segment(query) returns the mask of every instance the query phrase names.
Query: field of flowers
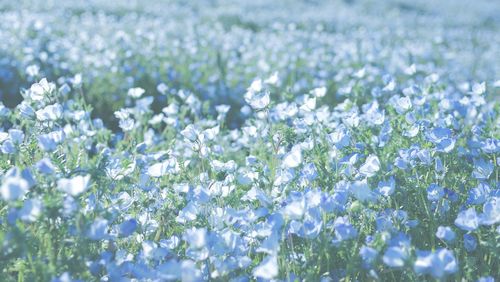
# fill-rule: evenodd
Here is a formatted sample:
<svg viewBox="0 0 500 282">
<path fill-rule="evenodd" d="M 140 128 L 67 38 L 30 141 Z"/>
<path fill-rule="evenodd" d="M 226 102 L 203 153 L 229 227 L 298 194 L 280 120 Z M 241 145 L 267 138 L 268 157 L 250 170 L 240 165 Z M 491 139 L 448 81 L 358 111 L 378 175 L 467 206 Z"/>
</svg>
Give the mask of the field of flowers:
<svg viewBox="0 0 500 282">
<path fill-rule="evenodd" d="M 500 2 L 492 0 L 411 0 L 285 0 L 129 1 L 125 0 L 53 1 L 0 1 L 0 281 L 494 281 L 500 280 Z"/>
</svg>

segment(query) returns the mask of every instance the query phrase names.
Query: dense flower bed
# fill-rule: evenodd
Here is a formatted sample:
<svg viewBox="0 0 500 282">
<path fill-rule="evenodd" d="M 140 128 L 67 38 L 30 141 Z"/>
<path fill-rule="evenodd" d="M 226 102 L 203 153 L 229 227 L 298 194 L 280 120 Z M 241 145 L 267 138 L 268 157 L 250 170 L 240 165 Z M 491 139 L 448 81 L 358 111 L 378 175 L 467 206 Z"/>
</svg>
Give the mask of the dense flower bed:
<svg viewBox="0 0 500 282">
<path fill-rule="evenodd" d="M 63 4 L 47 15 L 62 15 L 66 22 L 43 15 L 33 7 L 16 12 L 7 5 L 1 10 L 0 37 L 10 42 L 0 46 L 2 57 L 0 120 L 0 281 L 171 281 L 254 281 L 370 281 L 374 280 L 405 281 L 440 280 L 495 281 L 500 263 L 500 116 L 498 64 L 493 55 L 498 54 L 497 31 L 484 26 L 475 33 L 477 46 L 465 39 L 472 28 L 465 15 L 449 25 L 421 12 L 401 11 L 418 19 L 432 19 L 437 28 L 428 31 L 405 18 L 395 17 L 402 26 L 392 30 L 382 28 L 393 24 L 380 17 L 349 17 L 361 4 L 338 3 L 339 14 L 350 20 L 330 31 L 326 13 L 313 14 L 317 6 L 334 9 L 323 2 L 301 3 L 304 13 L 294 21 L 277 11 L 264 13 L 253 22 L 244 7 L 199 5 L 209 10 L 196 13 L 177 1 L 167 16 L 154 16 L 159 6 L 130 11 L 100 3 L 103 13 L 75 5 Z M 230 11 L 239 17 L 231 18 L 220 11 Z M 366 20 L 375 19 L 370 30 Z M 168 19 L 175 12 L 180 18 Z"/>
</svg>

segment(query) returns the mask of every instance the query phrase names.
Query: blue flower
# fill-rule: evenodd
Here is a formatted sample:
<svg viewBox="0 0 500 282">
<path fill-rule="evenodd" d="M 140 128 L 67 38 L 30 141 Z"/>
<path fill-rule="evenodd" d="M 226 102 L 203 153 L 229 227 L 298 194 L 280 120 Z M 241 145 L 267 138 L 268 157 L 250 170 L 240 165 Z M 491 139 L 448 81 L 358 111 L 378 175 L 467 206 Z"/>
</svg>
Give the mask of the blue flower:
<svg viewBox="0 0 500 282">
<path fill-rule="evenodd" d="M 487 183 L 482 182 L 476 187 L 471 189 L 468 193 L 467 204 L 474 205 L 483 204 L 486 200 L 490 192 L 490 188 Z"/>
<path fill-rule="evenodd" d="M 493 138 L 489 138 L 482 142 L 481 143 L 481 149 L 484 153 L 488 154 L 492 154 L 497 153 L 500 149 L 500 140 L 492 139 Z"/>
<path fill-rule="evenodd" d="M 383 262 L 390 267 L 403 267 L 407 258 L 407 253 L 403 247 L 395 246 L 393 247 L 389 247 L 384 254 L 382 258 Z"/>
<path fill-rule="evenodd" d="M 488 179 L 493 171 L 494 167 L 492 163 L 481 158 L 482 159 L 475 159 L 474 162 L 474 169 L 472 174 L 474 178 L 484 180 Z"/>
<path fill-rule="evenodd" d="M 477 242 L 476 238 L 472 235 L 467 233 L 463 235 L 463 239 L 464 247 L 465 248 L 467 252 L 471 252 L 475 250 L 477 247 Z"/>
<path fill-rule="evenodd" d="M 446 249 L 441 248 L 434 252 L 422 251 L 417 251 L 417 258 L 414 265 L 414 271 L 420 275 L 425 274 L 429 274 L 435 278 L 441 278 L 446 275 L 455 273 L 458 269 L 458 265 L 456 260 L 452 252 Z"/>
<path fill-rule="evenodd" d="M 137 228 L 138 224 L 136 220 L 134 219 L 130 219 L 121 223 L 118 227 L 118 231 L 120 236 L 123 237 L 127 237 L 131 235 Z"/>
<path fill-rule="evenodd" d="M 454 147 L 456 142 L 454 138 L 451 137 L 452 133 L 450 129 L 446 128 L 437 127 L 432 130 L 426 134 L 426 136 L 428 140 L 436 145 L 436 150 L 440 152 L 445 152 L 447 153 L 452 151 Z"/>
<path fill-rule="evenodd" d="M 36 163 L 36 167 L 39 172 L 45 174 L 52 174 L 55 170 L 55 168 L 51 161 L 47 158 L 44 158 L 42 159 Z"/>
<path fill-rule="evenodd" d="M 456 236 L 455 232 L 449 227 L 445 226 L 439 226 L 437 230 L 436 235 L 438 238 L 447 242 L 450 243 L 454 241 Z"/>
<path fill-rule="evenodd" d="M 109 237 L 108 232 L 108 220 L 100 218 L 97 218 L 91 225 L 88 232 L 88 237 L 93 240 L 101 240 L 106 238 Z"/>
<path fill-rule="evenodd" d="M 393 194 L 395 190 L 395 182 L 394 177 L 392 177 L 387 181 L 380 181 L 376 190 L 378 194 L 382 195 L 387 197 Z"/>
<path fill-rule="evenodd" d="M 500 222 L 500 197 L 491 197 L 483 206 L 483 212 L 480 216 L 480 223 L 483 225 L 493 225 L 499 222 Z"/>
<path fill-rule="evenodd" d="M 351 239 L 356 237 L 358 233 L 356 228 L 355 228 L 351 225 L 347 216 L 343 216 L 345 217 L 339 217 L 334 221 L 334 225 L 333 226 L 335 230 L 335 233 L 336 239 L 334 239 L 334 243 L 343 241 Z"/>
<path fill-rule="evenodd" d="M 434 183 L 433 184 L 429 184 L 431 185 L 427 188 L 427 199 L 431 201 L 439 201 L 444 195 L 444 189 L 438 185 Z"/>
<path fill-rule="evenodd" d="M 360 249 L 359 254 L 363 261 L 364 266 L 367 267 L 373 263 L 376 258 L 378 254 L 378 252 L 377 250 L 367 246 L 362 246 Z"/>
<path fill-rule="evenodd" d="M 479 226 L 479 218 L 474 208 L 470 208 L 468 209 L 460 212 L 455 220 L 455 225 L 463 230 L 468 231 L 472 231 L 476 230 Z"/>
</svg>

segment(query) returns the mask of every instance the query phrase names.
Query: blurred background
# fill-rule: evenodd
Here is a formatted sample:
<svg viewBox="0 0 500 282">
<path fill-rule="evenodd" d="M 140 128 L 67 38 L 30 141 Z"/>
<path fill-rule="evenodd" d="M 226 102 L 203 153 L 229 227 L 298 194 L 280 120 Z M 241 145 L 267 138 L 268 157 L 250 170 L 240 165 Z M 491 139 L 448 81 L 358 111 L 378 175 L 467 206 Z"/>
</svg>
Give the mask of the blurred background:
<svg viewBox="0 0 500 282">
<path fill-rule="evenodd" d="M 278 71 L 281 83 L 276 95 L 293 96 L 316 87 L 327 86 L 330 103 L 336 103 L 349 94 L 342 91 L 351 84 L 352 73 L 366 67 L 371 75 L 364 81 L 366 92 L 381 80 L 384 74 L 391 74 L 397 80 L 400 75 L 407 74 L 409 68 L 415 68 L 411 82 L 418 82 L 433 72 L 449 83 L 484 81 L 493 84 L 499 79 L 500 59 L 500 0 L 450 0 L 446 1 L 418 0 L 411 1 L 393 0 L 382 1 L 374 0 L 231 1 L 227 0 L 197 1 L 128 1 L 124 0 L 64 1 L 0 1 L 0 100 L 6 107 L 15 107 L 22 99 L 19 91 L 44 77 L 61 84 L 81 84 L 86 99 L 94 106 L 94 116 L 102 118 L 107 125 L 116 128 L 116 120 L 111 113 L 127 104 L 127 90 L 132 87 L 144 88 L 147 96 L 155 96 L 154 109 L 159 112 L 167 103 L 168 93 L 180 90 L 190 92 L 211 105 L 228 104 L 232 106 L 229 116 L 229 126 L 236 127 L 241 122 L 240 109 L 244 103 L 243 96 L 247 88 L 255 77 L 265 78 Z"/>
</svg>

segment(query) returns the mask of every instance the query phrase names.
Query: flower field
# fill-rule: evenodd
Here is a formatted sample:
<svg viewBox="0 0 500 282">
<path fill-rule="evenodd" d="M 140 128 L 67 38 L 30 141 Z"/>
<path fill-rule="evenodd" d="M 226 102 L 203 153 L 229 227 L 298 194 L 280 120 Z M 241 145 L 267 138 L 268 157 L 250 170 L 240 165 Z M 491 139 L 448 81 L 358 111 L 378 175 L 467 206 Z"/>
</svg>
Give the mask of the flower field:
<svg viewBox="0 0 500 282">
<path fill-rule="evenodd" d="M 493 1 L 370 0 L 190 1 L 165 0 L 153 1 L 29 1 L 0 1 L 0 281 L 475 281 L 488 282 L 500 280 L 500 3 Z"/>
</svg>

